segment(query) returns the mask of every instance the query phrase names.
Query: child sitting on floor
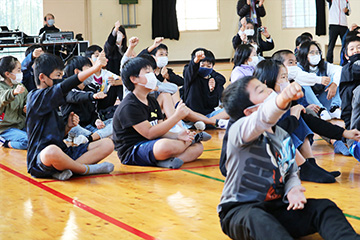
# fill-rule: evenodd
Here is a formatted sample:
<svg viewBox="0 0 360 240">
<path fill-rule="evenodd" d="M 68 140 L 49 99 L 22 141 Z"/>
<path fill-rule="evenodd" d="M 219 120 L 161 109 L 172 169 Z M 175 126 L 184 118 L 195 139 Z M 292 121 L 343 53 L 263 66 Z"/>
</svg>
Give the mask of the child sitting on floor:
<svg viewBox="0 0 360 240">
<path fill-rule="evenodd" d="M 127 61 L 123 67 L 121 75 L 124 85 L 130 92 L 123 100 L 115 112 L 113 122 L 113 137 L 118 156 L 123 164 L 145 166 L 154 166 L 170 168 L 180 168 L 184 162 L 188 162 L 196 160 L 203 153 L 203 147 L 201 143 L 203 131 L 197 134 L 186 130 L 176 133 L 168 132 L 174 125 L 189 114 L 189 110 L 184 103 L 180 103 L 174 114 L 163 121 L 163 117 L 161 109 L 158 103 L 154 97 L 149 96 L 149 93 L 156 88 L 157 79 L 149 61 L 141 57 L 137 57 Z"/>
<path fill-rule="evenodd" d="M 65 97 L 69 91 L 77 86 L 102 67 L 106 65 L 107 60 L 104 53 L 101 53 L 94 66 L 90 68 L 64 80 L 62 79 L 64 66 L 59 57 L 51 54 L 41 54 L 35 61 L 34 71 L 35 79 L 38 89 L 30 92 L 27 99 L 27 115 L 26 120 L 28 137 L 29 141 L 27 156 L 27 163 L 28 171 L 33 177 L 42 178 L 55 178 L 61 180 L 68 180 L 74 173 L 84 175 L 92 174 L 109 173 L 113 171 L 114 167 L 112 163 L 104 162 L 100 164 L 96 164 L 110 154 L 113 150 L 114 146 L 112 140 L 108 139 L 102 139 L 92 143 L 82 144 L 77 147 L 67 147 L 63 140 L 69 131 L 78 124 L 79 120 L 78 116 L 71 112 L 66 123 L 63 119 L 59 107 L 65 103 Z"/>
<path fill-rule="evenodd" d="M 0 59 L 0 75 L 5 79 L 0 82 L 0 146 L 17 149 L 27 149 L 28 141 L 27 134 L 25 130 L 26 106 L 26 99 L 28 92 L 21 82 L 23 78 L 20 62 L 14 56 L 6 56 Z"/>
<path fill-rule="evenodd" d="M 275 124 L 288 108 L 291 101 L 303 97 L 300 84 L 293 83 L 285 88 L 279 95 L 273 94 L 273 90 L 269 88 L 254 77 L 245 77 L 233 83 L 224 91 L 222 101 L 225 109 L 233 121 L 233 125 L 229 125 L 226 160 L 227 175 L 218 211 L 223 232 L 233 239 L 292 239 L 318 232 L 325 239 L 360 239 L 345 217 L 341 210 L 331 201 L 327 199 L 308 199 L 304 196 L 305 188 L 301 186 L 301 182 L 297 175 L 298 168 L 295 161 L 295 148 L 289 135 L 282 129 Z"/>
<path fill-rule="evenodd" d="M 224 88 L 225 80 L 224 76 L 213 70 L 215 63 L 215 57 L 212 52 L 203 48 L 197 48 L 192 52 L 190 63 L 184 67 L 183 73 L 184 79 L 184 92 L 182 98 L 187 106 L 193 111 L 204 115 L 209 118 L 214 120 L 216 127 L 226 129 L 229 117 L 223 109 L 216 109 L 219 105 L 222 92 Z"/>
</svg>

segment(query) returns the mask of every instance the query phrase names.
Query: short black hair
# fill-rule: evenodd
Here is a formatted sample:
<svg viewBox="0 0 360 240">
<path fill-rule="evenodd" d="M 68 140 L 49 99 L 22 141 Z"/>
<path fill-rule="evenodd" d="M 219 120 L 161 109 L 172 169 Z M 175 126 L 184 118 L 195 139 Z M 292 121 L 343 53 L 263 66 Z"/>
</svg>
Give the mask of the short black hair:
<svg viewBox="0 0 360 240">
<path fill-rule="evenodd" d="M 42 46 L 38 44 L 35 44 L 30 46 L 26 49 L 25 53 L 25 57 L 30 53 L 31 53 L 37 48 L 41 48 L 45 53 L 44 47 L 42 47 Z"/>
<path fill-rule="evenodd" d="M 308 32 L 305 32 L 300 35 L 303 36 L 308 37 L 311 41 L 313 39 L 313 35 L 312 34 Z"/>
<path fill-rule="evenodd" d="M 234 57 L 234 64 L 235 66 L 239 66 L 242 64 L 244 64 L 247 59 L 249 59 L 251 54 L 253 50 L 253 46 L 249 44 L 240 44 L 236 49 Z"/>
<path fill-rule="evenodd" d="M 228 114 L 233 120 L 237 120 L 244 116 L 244 110 L 249 107 L 254 105 L 255 104 L 251 102 L 249 98 L 249 93 L 246 88 L 247 88 L 248 84 L 251 80 L 256 79 L 254 76 L 246 76 L 229 85 L 223 92 L 222 96 L 222 100 L 221 100 L 225 110 Z"/>
<path fill-rule="evenodd" d="M 103 50 L 100 46 L 96 45 L 92 45 L 88 47 L 85 52 L 85 57 L 90 58 L 91 58 L 92 55 L 97 51 L 99 51 L 99 53 Z"/>
<path fill-rule="evenodd" d="M 132 92 L 135 88 L 134 84 L 130 79 L 131 76 L 138 77 L 141 70 L 141 69 L 151 67 L 151 63 L 146 59 L 142 57 L 136 57 L 129 60 L 125 63 L 121 72 L 121 78 L 123 82 L 123 83 L 128 90 Z"/>
<path fill-rule="evenodd" d="M 357 34 L 353 34 L 349 35 L 351 33 L 349 32 L 347 36 L 346 35 L 344 50 L 345 48 L 345 52 L 344 52 L 347 57 L 348 55 L 347 56 L 348 49 L 348 45 L 352 42 L 359 41 L 360 43 L 360 37 L 356 35 L 360 33 L 358 31 Z"/>
<path fill-rule="evenodd" d="M 54 19 L 55 19 L 54 15 L 50 13 L 47 13 L 44 17 L 44 21 L 46 21 L 46 17 L 48 16 L 52 16 L 53 18 Z"/>
<path fill-rule="evenodd" d="M 284 56 L 291 54 L 294 54 L 291 50 L 285 49 L 281 50 L 279 50 L 274 53 L 271 58 L 276 61 L 278 61 L 282 63 L 284 62 Z"/>
<path fill-rule="evenodd" d="M 269 88 L 274 89 L 276 84 L 277 77 L 281 66 L 286 67 L 279 61 L 277 61 L 269 59 L 264 59 L 266 60 L 261 61 L 257 66 L 254 73 L 254 76 L 262 82 L 266 84 Z"/>
<path fill-rule="evenodd" d="M 157 68 L 157 64 L 155 58 L 154 59 L 153 55 L 147 54 L 143 54 L 138 57 L 143 58 L 149 61 L 150 65 L 153 69 L 156 69 Z"/>
<path fill-rule="evenodd" d="M 165 51 L 168 52 L 168 47 L 164 44 L 161 43 L 161 44 L 152 51 L 151 54 L 153 53 L 153 55 L 156 55 L 157 51 L 161 49 L 167 50 Z"/>
<path fill-rule="evenodd" d="M 305 35 L 301 35 L 297 37 L 295 43 L 296 47 L 300 46 L 301 44 L 307 41 L 311 41 L 311 37 L 310 39 L 309 37 Z"/>
<path fill-rule="evenodd" d="M 195 57 L 196 52 L 201 51 L 203 51 L 205 56 L 206 57 L 199 62 L 209 62 L 213 64 L 214 66 L 215 64 L 215 57 L 213 53 L 211 51 L 204 48 L 196 48 L 191 54 L 191 59 L 193 60 Z"/>
<path fill-rule="evenodd" d="M 34 78 L 36 85 L 40 85 L 39 75 L 42 73 L 46 75 L 48 77 L 56 70 L 63 70 L 64 68 L 64 64 L 61 59 L 57 56 L 49 53 L 44 53 L 37 58 L 34 63 Z"/>
<path fill-rule="evenodd" d="M 18 62 L 19 62 L 18 59 L 12 56 L 6 56 L 1 58 L 0 59 L 0 74 L 4 79 L 8 78 L 5 76 L 5 72 L 9 72 L 10 73 L 15 69 L 17 61 Z"/>
<path fill-rule="evenodd" d="M 73 56 L 75 57 L 71 57 L 67 62 L 64 70 L 66 77 L 69 77 L 75 74 L 74 72 L 76 68 L 77 69 L 81 71 L 84 66 L 88 66 L 91 67 L 92 65 L 91 60 L 90 62 L 89 58 L 81 56 Z"/>
</svg>

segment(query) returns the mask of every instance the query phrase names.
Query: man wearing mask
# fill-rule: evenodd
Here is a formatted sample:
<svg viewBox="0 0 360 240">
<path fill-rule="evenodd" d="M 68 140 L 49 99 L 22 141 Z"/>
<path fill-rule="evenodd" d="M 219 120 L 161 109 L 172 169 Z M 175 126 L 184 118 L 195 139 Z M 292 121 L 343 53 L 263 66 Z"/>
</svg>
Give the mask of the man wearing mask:
<svg viewBox="0 0 360 240">
<path fill-rule="evenodd" d="M 49 13 L 44 17 L 45 24 L 44 27 L 40 29 L 39 34 L 40 35 L 44 32 L 58 32 L 61 30 L 57 28 L 56 28 L 54 24 L 55 22 L 55 18 L 53 14 Z"/>
</svg>

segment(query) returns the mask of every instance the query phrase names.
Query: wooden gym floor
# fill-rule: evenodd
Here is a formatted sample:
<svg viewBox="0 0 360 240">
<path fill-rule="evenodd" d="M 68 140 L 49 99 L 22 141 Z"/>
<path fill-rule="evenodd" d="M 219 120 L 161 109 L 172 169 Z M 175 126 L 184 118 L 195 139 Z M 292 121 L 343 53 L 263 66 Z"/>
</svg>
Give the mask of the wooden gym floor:
<svg viewBox="0 0 360 240">
<path fill-rule="evenodd" d="M 63 182 L 50 179 L 33 179 L 26 171 L 26 151 L 0 148 L 0 239 L 61 239 L 65 240 L 86 239 L 222 239 L 229 239 L 221 231 L 216 210 L 221 194 L 224 180 L 218 167 L 224 130 L 207 130 L 214 138 L 204 144 L 204 152 L 197 161 L 186 164 L 180 169 L 176 170 L 148 167 L 141 167 L 121 165 L 114 151 L 106 160 L 115 164 L 115 170 L 111 174 L 79 177 Z M 328 170 L 338 170 L 342 172 L 336 183 L 328 184 L 303 183 L 307 190 L 305 195 L 309 198 L 328 198 L 336 202 L 357 232 L 360 232 L 360 207 L 356 207 L 360 200 L 360 165 L 353 157 L 347 157 L 333 153 L 333 148 L 317 136 L 313 148 L 318 163 Z M 228 64 L 219 64 L 215 66 L 228 76 L 232 67 Z M 302 239 L 322 239 L 317 233 Z"/>
</svg>

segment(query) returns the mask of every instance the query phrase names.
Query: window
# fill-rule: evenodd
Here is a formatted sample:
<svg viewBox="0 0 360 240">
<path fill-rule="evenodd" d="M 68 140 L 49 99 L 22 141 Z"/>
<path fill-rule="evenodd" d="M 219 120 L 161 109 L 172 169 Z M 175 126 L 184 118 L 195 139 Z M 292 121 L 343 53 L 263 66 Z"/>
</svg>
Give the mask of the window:
<svg viewBox="0 0 360 240">
<path fill-rule="evenodd" d="M 316 21 L 316 8 L 314 0 L 282 0 L 282 24 L 283 28 L 298 28 L 315 27 Z"/>
<path fill-rule="evenodd" d="M 178 23 L 179 31 L 196 30 L 215 30 L 219 29 L 219 5 L 218 0 L 177 0 L 176 8 L 177 14 Z"/>
<path fill-rule="evenodd" d="M 43 0 L 7 0 L 2 2 L 0 5 L 0 14 L 1 18 L 0 23 L 1 26 L 7 26 L 11 30 L 18 30 L 28 35 L 38 35 L 39 31 L 42 26 L 43 22 Z"/>
</svg>

